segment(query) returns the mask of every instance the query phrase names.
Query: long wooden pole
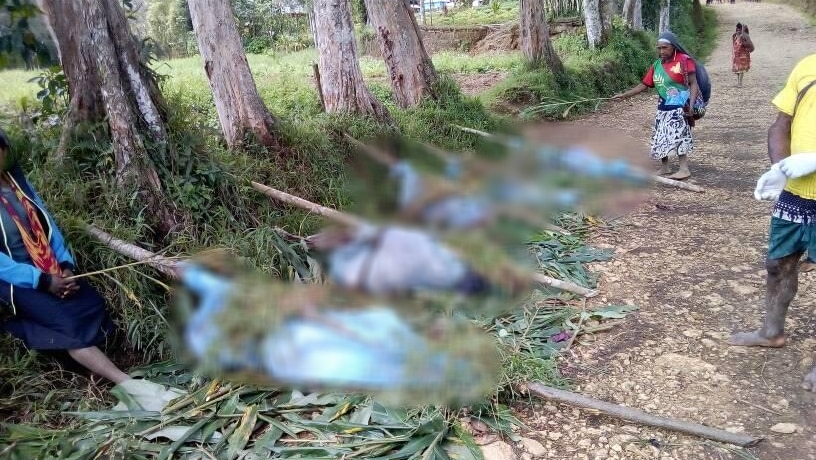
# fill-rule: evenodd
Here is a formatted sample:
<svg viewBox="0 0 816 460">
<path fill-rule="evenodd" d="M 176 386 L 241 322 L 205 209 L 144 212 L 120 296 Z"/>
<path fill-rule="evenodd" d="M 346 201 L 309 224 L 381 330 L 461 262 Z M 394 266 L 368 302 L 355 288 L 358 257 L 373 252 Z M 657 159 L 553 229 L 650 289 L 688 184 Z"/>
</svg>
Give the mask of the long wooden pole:
<svg viewBox="0 0 816 460">
<path fill-rule="evenodd" d="M 653 174 L 652 178 L 655 182 L 670 186 L 699 193 L 703 193 L 706 191 L 702 187 L 692 184 L 659 176 Z"/>
<path fill-rule="evenodd" d="M 597 296 L 599 291 L 590 289 L 568 281 L 565 281 L 550 277 L 540 273 L 534 273 L 532 276 L 532 281 L 548 286 L 550 286 L 562 290 L 574 293 L 589 298 Z"/>
<path fill-rule="evenodd" d="M 546 386 L 537 382 L 533 382 L 526 385 L 530 392 L 547 399 L 575 406 L 598 411 L 604 414 L 654 427 L 663 428 L 702 437 L 708 439 L 744 447 L 749 447 L 758 444 L 762 439 L 745 434 L 733 433 L 699 424 L 663 417 L 655 416 L 639 410 L 618 405 L 570 392 Z"/>
<path fill-rule="evenodd" d="M 300 208 L 315 214 L 329 219 L 344 225 L 353 226 L 362 226 L 366 221 L 350 215 L 309 201 L 253 181 L 252 184 L 253 188 L 269 197 L 277 200 Z"/>
<path fill-rule="evenodd" d="M 118 239 L 98 228 L 89 224 L 85 226 L 86 232 L 101 242 L 115 251 L 127 257 L 144 263 L 150 265 L 161 272 L 175 279 L 179 277 L 178 269 L 179 267 L 179 261 L 164 257 L 122 240 Z"/>
</svg>

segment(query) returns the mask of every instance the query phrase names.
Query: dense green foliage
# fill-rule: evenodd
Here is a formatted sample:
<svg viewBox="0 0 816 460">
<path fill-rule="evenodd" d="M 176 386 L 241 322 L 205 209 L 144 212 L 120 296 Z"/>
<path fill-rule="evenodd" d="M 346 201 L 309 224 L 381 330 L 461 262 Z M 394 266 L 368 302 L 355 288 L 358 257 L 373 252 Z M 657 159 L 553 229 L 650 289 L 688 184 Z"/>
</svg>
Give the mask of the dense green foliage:
<svg viewBox="0 0 816 460">
<path fill-rule="evenodd" d="M 512 112 L 552 101 L 574 101 L 580 99 L 596 99 L 610 96 L 616 92 L 632 86 L 638 82 L 655 58 L 654 44 L 656 35 L 650 31 L 638 32 L 629 30 L 616 20 L 607 44 L 598 50 L 587 49 L 585 36 L 576 35 L 563 36 L 555 40 L 556 50 L 563 60 L 567 71 L 566 81 L 558 83 L 548 69 L 519 67 L 512 72 L 511 76 L 489 91 L 484 97 L 487 104 L 497 109 Z M 702 11 L 704 23 L 696 27 L 692 19 L 692 3 L 688 2 L 679 3 L 673 29 L 685 47 L 696 57 L 704 60 L 713 49 L 716 30 L 716 18 L 712 10 Z M 567 106 L 558 106 L 554 108 L 535 112 L 536 116 L 560 116 Z M 578 104 L 570 113 L 576 113 L 595 107 L 592 103 Z"/>
</svg>

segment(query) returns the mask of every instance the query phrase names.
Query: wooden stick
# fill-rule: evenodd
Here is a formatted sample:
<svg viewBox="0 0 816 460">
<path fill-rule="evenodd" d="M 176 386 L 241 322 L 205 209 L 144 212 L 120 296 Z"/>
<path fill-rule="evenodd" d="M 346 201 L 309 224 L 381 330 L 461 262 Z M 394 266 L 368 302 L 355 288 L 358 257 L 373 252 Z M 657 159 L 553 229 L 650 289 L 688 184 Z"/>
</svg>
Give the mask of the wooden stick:
<svg viewBox="0 0 816 460">
<path fill-rule="evenodd" d="M 653 174 L 652 178 L 655 182 L 675 187 L 682 189 L 700 193 L 704 193 L 706 191 L 702 187 L 692 184 L 659 176 Z"/>
<path fill-rule="evenodd" d="M 326 110 L 325 101 L 321 81 L 319 67 L 317 63 L 313 63 L 313 72 L 320 103 L 321 111 L 325 112 Z"/>
<path fill-rule="evenodd" d="M 154 253 L 122 240 L 118 239 L 98 228 L 89 224 L 85 226 L 86 232 L 116 252 L 135 260 L 143 262 L 152 266 L 161 272 L 175 279 L 179 278 L 178 267 L 178 262 Z"/>
<path fill-rule="evenodd" d="M 527 383 L 527 387 L 532 393 L 547 399 L 583 408 L 596 410 L 604 414 L 653 427 L 663 428 L 743 447 L 750 447 L 758 443 L 763 439 L 744 434 L 730 432 L 694 423 L 663 417 L 655 416 L 639 410 L 618 405 L 570 392 L 549 387 L 537 382 Z"/>
<path fill-rule="evenodd" d="M 478 135 L 487 138 L 491 138 L 495 136 L 491 134 L 483 131 L 482 131 L 457 125 L 451 125 L 453 126 L 465 132 L 466 132 Z"/>
<path fill-rule="evenodd" d="M 253 188 L 269 197 L 300 208 L 315 214 L 329 219 L 344 225 L 355 227 L 363 225 L 365 222 L 361 219 L 353 216 L 309 201 L 267 186 L 253 181 L 252 184 Z"/>
<path fill-rule="evenodd" d="M 107 268 L 91 272 L 83 273 L 64 278 L 67 280 L 72 280 L 97 275 L 102 274 L 121 269 L 139 265 L 148 264 L 160 260 L 163 262 L 179 259 L 184 259 L 187 257 L 166 257 L 156 254 L 155 256 L 149 259 L 143 260 Z"/>
<path fill-rule="evenodd" d="M 562 290 L 570 292 L 589 298 L 597 296 L 600 292 L 576 284 L 568 281 L 559 280 L 540 273 L 534 273 L 532 276 L 532 280 L 538 283 L 556 288 Z"/>
</svg>

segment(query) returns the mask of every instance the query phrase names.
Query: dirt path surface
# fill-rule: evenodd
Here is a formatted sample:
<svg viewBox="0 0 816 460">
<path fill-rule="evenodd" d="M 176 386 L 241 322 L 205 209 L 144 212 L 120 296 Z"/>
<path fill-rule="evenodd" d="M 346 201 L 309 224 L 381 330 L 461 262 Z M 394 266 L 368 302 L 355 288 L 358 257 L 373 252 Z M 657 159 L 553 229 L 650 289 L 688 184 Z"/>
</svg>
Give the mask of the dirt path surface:
<svg viewBox="0 0 816 460">
<path fill-rule="evenodd" d="M 668 188 L 657 188 L 645 206 L 622 220 L 619 233 L 594 242 L 617 247 L 615 261 L 593 267 L 602 273 L 602 297 L 593 304 L 630 303 L 640 306 L 639 314 L 628 316 L 613 332 L 597 337 L 597 343 L 574 348 L 563 365 L 580 393 L 658 414 L 765 437 L 764 442 L 747 452 L 732 452 L 695 438 L 627 423 L 561 405 L 535 402 L 519 416 L 535 430 L 523 434 L 526 439 L 501 455 L 501 446 L 488 446 L 489 455 L 495 458 L 624 459 L 726 459 L 749 458 L 795 460 L 816 459 L 816 395 L 801 389 L 801 379 L 812 365 L 811 351 L 816 347 L 816 274 L 803 274 L 799 292 L 788 317 L 789 345 L 781 350 L 732 348 L 723 342 L 731 332 L 758 327 L 764 306 L 764 262 L 770 205 L 753 200 L 752 192 L 757 178 L 767 169 L 765 134 L 776 114 L 770 102 L 798 60 L 816 50 L 816 33 L 792 8 L 759 2 L 715 5 L 720 18 L 719 44 L 707 65 L 714 86 L 708 114 L 696 128 L 691 181 L 706 188 L 705 195 Z M 647 150 L 655 106 L 654 94 L 606 107 L 583 122 L 608 127 L 618 126 Z M 753 67 L 740 89 L 730 71 L 730 35 L 737 21 L 748 22 L 757 51 L 752 55 Z M 795 423 L 798 432 L 783 435 L 769 430 L 778 423 Z"/>
</svg>

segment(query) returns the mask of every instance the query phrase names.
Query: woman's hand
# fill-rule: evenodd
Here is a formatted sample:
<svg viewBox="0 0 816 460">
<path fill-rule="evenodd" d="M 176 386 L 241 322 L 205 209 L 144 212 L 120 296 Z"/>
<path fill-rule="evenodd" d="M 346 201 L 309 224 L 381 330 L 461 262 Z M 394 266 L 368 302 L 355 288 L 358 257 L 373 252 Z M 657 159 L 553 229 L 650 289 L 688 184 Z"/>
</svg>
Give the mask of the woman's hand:
<svg viewBox="0 0 816 460">
<path fill-rule="evenodd" d="M 75 280 L 71 280 L 65 279 L 69 276 L 73 276 L 72 270 L 65 269 L 61 275 L 52 275 L 48 290 L 53 295 L 61 298 L 65 298 L 77 292 L 79 288 Z M 71 274 L 66 276 L 66 272 Z"/>
</svg>

